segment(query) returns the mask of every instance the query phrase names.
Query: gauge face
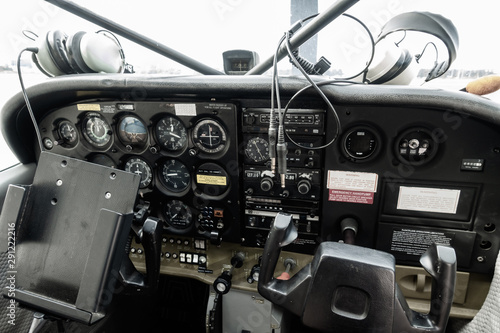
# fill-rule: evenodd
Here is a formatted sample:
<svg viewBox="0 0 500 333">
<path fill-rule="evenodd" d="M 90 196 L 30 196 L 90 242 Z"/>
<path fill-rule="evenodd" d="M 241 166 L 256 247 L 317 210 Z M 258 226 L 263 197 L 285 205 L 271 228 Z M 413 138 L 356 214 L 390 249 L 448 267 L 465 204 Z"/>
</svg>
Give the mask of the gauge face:
<svg viewBox="0 0 500 333">
<path fill-rule="evenodd" d="M 177 228 L 184 229 L 189 227 L 192 223 L 192 212 L 190 208 L 185 204 L 181 201 L 177 200 L 170 200 L 165 206 L 165 211 L 166 222 L 171 226 Z"/>
<path fill-rule="evenodd" d="M 67 120 L 62 120 L 64 121 L 59 122 L 57 131 L 60 138 L 63 142 L 63 144 L 70 146 L 75 146 L 78 141 L 78 133 L 76 128 L 73 123 Z"/>
<path fill-rule="evenodd" d="M 98 114 L 94 113 L 89 113 L 91 114 L 87 114 L 83 122 L 83 134 L 86 140 L 91 144 L 96 147 L 104 147 L 110 142 L 111 138 L 111 129 L 108 123 Z"/>
<path fill-rule="evenodd" d="M 187 142 L 187 132 L 184 126 L 181 121 L 174 117 L 168 116 L 161 119 L 157 124 L 155 128 L 156 137 L 159 144 L 165 149 L 169 151 L 177 151 L 182 150 L 185 146 Z"/>
<path fill-rule="evenodd" d="M 177 160 L 169 160 L 163 165 L 162 172 L 162 181 L 165 186 L 169 191 L 178 193 L 183 191 L 189 188 L 191 181 L 190 174 L 188 168 L 184 164 Z"/>
<path fill-rule="evenodd" d="M 248 140 L 246 145 L 245 152 L 248 158 L 255 162 L 266 162 L 269 158 L 269 145 L 267 141 L 263 138 L 259 137 L 255 137 Z"/>
<path fill-rule="evenodd" d="M 378 139 L 376 134 L 372 131 L 366 128 L 357 128 L 348 133 L 344 139 L 344 148 L 346 152 L 352 159 L 359 160 L 365 159 L 373 155 L 377 147 L 378 143 Z"/>
<path fill-rule="evenodd" d="M 231 70 L 234 71 L 243 72 L 247 72 L 250 68 L 250 59 L 233 59 L 231 62 Z"/>
<path fill-rule="evenodd" d="M 137 174 L 141 177 L 140 184 L 140 188 L 144 188 L 148 187 L 151 183 L 152 179 L 152 170 L 148 163 L 144 160 L 138 157 L 131 158 L 125 163 L 124 170 L 128 172 Z"/>
<path fill-rule="evenodd" d="M 216 153 L 221 151 L 225 148 L 227 140 L 226 132 L 220 124 L 216 120 L 205 119 L 196 124 L 193 132 L 193 136 L 194 142 L 199 149 L 207 153 Z"/>
<path fill-rule="evenodd" d="M 118 135 L 122 143 L 126 145 L 142 145 L 146 144 L 148 135 L 146 126 L 141 120 L 134 116 L 127 116 L 120 120 L 118 127 Z"/>
</svg>

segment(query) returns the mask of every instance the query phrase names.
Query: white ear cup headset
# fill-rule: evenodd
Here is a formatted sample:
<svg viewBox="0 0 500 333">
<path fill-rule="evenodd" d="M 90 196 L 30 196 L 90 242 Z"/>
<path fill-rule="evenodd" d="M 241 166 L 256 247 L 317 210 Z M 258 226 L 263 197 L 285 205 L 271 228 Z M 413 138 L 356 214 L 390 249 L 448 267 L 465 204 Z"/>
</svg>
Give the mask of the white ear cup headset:
<svg viewBox="0 0 500 333">
<path fill-rule="evenodd" d="M 408 12 L 396 16 L 391 19 L 383 26 L 375 44 L 375 55 L 366 73 L 365 81 L 374 84 L 408 84 L 415 78 L 418 71 L 415 58 L 411 55 L 409 51 L 385 39 L 385 37 L 391 33 L 398 31 L 417 31 L 430 34 L 438 38 L 444 43 L 448 50 L 448 59 L 440 63 L 436 62 L 424 81 L 429 81 L 442 75 L 446 72 L 456 57 L 459 42 L 457 29 L 450 20 L 440 15 L 427 12 Z"/>
<path fill-rule="evenodd" d="M 81 31 L 69 36 L 59 30 L 47 32 L 46 37 L 41 37 L 40 39 L 37 53 L 33 53 L 32 59 L 40 70 L 48 76 L 55 76 L 67 74 L 92 73 L 97 73 L 101 72 L 110 73 L 123 73 L 126 65 L 123 50 L 117 39 L 111 34 L 105 31 L 100 31 L 96 33 L 88 33 Z"/>
</svg>

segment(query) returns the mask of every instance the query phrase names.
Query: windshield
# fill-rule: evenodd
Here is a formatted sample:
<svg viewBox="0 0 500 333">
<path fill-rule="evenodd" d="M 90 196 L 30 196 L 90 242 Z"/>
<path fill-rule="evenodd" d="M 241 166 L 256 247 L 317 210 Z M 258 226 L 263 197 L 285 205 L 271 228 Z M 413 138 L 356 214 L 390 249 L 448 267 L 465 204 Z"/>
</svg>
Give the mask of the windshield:
<svg viewBox="0 0 500 333">
<path fill-rule="evenodd" d="M 77 3 L 94 12 L 140 33 L 223 73 L 222 53 L 228 50 L 243 49 L 257 52 L 261 60 L 266 59 L 274 53 L 282 34 L 290 27 L 291 22 L 327 8 L 335 1 L 261 0 L 194 0 L 167 2 L 144 0 L 140 2 L 120 1 L 84 0 Z M 446 74 L 441 78 L 430 81 L 425 86 L 454 90 L 459 90 L 472 80 L 487 75 L 500 73 L 500 41 L 496 36 L 497 0 L 482 0 L 475 5 L 449 0 L 424 0 L 418 1 L 396 0 L 372 0 L 359 2 L 346 12 L 362 21 L 376 37 L 384 24 L 393 16 L 410 11 L 426 11 L 443 15 L 454 23 L 458 30 L 460 41 L 457 57 Z M 21 49 L 37 44 L 23 35 L 22 31 L 27 30 L 43 38 L 48 30 L 61 30 L 70 35 L 79 31 L 96 32 L 99 27 L 44 1 L 27 0 L 9 3 L 9 9 L 2 11 L 0 49 L 0 63 L 1 105 L 20 90 L 16 67 L 16 60 Z M 323 55 L 333 64 L 325 76 L 344 77 L 359 72 L 369 59 L 372 45 L 366 32 L 356 21 L 346 17 L 340 17 L 320 33 L 312 46 L 301 46 L 302 55 L 313 63 Z M 137 74 L 193 75 L 197 72 L 118 36 L 124 50 L 127 62 L 133 65 Z M 443 61 L 447 59 L 447 51 L 440 41 L 420 32 L 396 35 L 394 39 L 402 41 L 401 46 L 409 49 L 412 54 L 424 53 L 420 64 L 421 75 L 418 84 L 422 84 L 428 69 L 436 59 Z M 47 79 L 32 63 L 30 56 L 24 54 L 21 66 L 25 85 L 29 86 Z M 2 158 L 0 164 L 0 170 L 15 163 L 2 139 L 0 140 Z M 279 69 L 282 75 L 296 75 L 289 61 L 285 59 L 280 62 Z M 433 47 L 424 48 L 428 41 L 435 42 L 437 52 Z M 495 93 L 486 97 L 500 101 L 499 94 Z"/>
</svg>

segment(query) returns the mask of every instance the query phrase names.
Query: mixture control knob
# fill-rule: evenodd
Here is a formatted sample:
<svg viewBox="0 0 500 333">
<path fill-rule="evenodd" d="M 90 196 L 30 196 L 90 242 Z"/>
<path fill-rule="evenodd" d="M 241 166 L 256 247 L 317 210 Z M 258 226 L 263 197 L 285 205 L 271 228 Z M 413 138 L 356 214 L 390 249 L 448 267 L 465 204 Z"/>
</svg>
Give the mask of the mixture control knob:
<svg viewBox="0 0 500 333">
<path fill-rule="evenodd" d="M 297 187 L 299 193 L 304 195 L 308 193 L 310 191 L 311 187 L 311 183 L 310 181 L 306 179 L 303 179 L 298 182 Z"/>
<path fill-rule="evenodd" d="M 268 177 L 266 177 L 261 180 L 260 185 L 261 190 L 262 190 L 266 192 L 271 190 L 274 184 L 272 179 Z"/>
</svg>

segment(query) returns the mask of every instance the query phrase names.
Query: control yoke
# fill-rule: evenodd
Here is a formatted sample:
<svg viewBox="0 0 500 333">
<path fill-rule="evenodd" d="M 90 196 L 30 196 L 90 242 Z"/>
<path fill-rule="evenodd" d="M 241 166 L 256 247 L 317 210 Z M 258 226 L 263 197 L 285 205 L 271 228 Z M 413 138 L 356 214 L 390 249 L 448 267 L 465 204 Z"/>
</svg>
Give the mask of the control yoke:
<svg viewBox="0 0 500 333">
<path fill-rule="evenodd" d="M 395 260 L 393 256 L 385 252 L 352 245 L 334 242 L 324 242 L 320 244 L 311 263 L 306 266 L 288 280 L 280 280 L 273 277 L 274 272 L 282 247 L 292 242 L 298 236 L 290 214 L 278 213 L 272 226 L 263 253 L 261 270 L 258 286 L 259 293 L 265 298 L 299 316 L 305 325 L 324 332 L 365 332 L 376 327 L 379 332 L 445 332 L 452 303 L 456 277 L 456 256 L 453 248 L 434 244 L 421 256 L 420 262 L 432 278 L 431 308 L 428 314 L 418 313 L 410 309 L 396 282 L 395 273 Z"/>
</svg>

